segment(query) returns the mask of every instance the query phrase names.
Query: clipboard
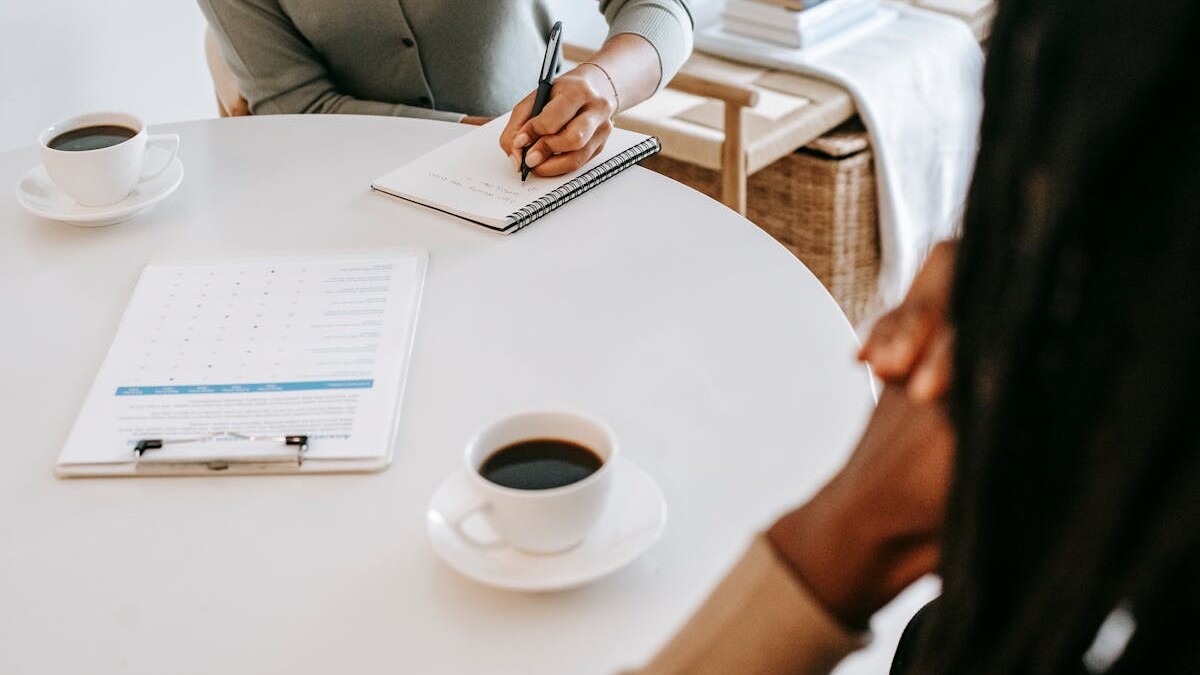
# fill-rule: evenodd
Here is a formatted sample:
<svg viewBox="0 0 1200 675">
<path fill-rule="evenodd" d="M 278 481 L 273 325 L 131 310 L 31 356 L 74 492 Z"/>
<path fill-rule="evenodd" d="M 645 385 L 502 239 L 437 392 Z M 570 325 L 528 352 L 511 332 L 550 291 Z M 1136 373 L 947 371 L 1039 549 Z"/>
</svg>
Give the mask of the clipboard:
<svg viewBox="0 0 1200 675">
<path fill-rule="evenodd" d="M 142 270 L 112 342 L 56 463 L 56 474 L 66 477 L 328 473 L 380 471 L 391 463 L 428 262 L 426 250 L 406 248 L 379 252 L 235 258 L 151 263 Z"/>
</svg>

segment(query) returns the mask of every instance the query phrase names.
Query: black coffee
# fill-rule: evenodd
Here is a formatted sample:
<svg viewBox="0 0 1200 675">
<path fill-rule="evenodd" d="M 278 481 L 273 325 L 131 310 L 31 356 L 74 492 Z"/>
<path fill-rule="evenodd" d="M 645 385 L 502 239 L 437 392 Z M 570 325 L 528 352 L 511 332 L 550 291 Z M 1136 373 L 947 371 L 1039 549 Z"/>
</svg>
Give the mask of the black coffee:
<svg viewBox="0 0 1200 675">
<path fill-rule="evenodd" d="M 99 149 L 112 146 L 134 137 L 138 133 L 134 129 L 116 125 L 97 125 L 67 131 L 53 138 L 47 145 L 53 149 L 67 151 L 82 151 Z"/>
<path fill-rule="evenodd" d="M 596 453 L 581 445 L 568 441 L 548 438 L 521 441 L 504 447 L 494 452 L 481 466 L 480 473 L 486 479 L 501 486 L 524 490 L 540 490 L 561 487 L 577 482 L 596 472 L 604 462 Z"/>
</svg>

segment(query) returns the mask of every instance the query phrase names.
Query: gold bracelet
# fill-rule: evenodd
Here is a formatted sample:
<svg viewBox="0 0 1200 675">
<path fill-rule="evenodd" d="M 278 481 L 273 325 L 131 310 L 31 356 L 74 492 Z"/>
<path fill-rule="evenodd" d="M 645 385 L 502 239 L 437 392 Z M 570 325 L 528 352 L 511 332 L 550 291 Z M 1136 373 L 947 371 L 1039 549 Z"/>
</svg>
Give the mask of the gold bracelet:
<svg viewBox="0 0 1200 675">
<path fill-rule="evenodd" d="M 615 116 L 620 112 L 620 99 L 618 90 L 613 79 L 604 67 L 593 61 L 584 61 L 579 63 L 580 66 L 585 65 L 591 65 L 599 69 L 608 81 L 614 93 L 615 105 L 614 111 L 610 116 L 610 122 L 614 121 Z"/>
</svg>

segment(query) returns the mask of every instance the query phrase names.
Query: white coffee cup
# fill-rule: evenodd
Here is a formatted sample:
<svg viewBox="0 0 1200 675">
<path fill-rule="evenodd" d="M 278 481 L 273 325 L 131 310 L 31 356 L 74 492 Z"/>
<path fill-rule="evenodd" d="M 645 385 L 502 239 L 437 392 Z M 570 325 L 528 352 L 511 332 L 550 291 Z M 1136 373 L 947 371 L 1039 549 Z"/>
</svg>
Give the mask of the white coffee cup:
<svg viewBox="0 0 1200 675">
<path fill-rule="evenodd" d="M 83 206 L 104 206 L 124 200 L 138 183 L 150 180 L 164 171 L 170 165 L 178 150 L 179 136 L 175 134 L 149 135 L 142 120 L 131 114 L 112 112 L 102 112 L 76 116 L 43 129 L 38 138 L 43 164 L 49 176 L 58 188 Z M 88 150 L 63 150 L 50 147 L 51 142 L 66 132 L 102 125 L 121 126 L 135 132 L 132 137 L 111 146 Z M 148 150 L 155 147 L 165 149 L 152 165 L 146 165 Z"/>
<path fill-rule="evenodd" d="M 564 551 L 578 545 L 597 523 L 605 510 L 613 482 L 614 462 L 619 454 L 616 436 L 606 425 L 580 413 L 547 411 L 525 413 L 502 419 L 486 427 L 466 446 L 465 468 L 476 497 L 475 503 L 465 505 L 459 514 L 448 519 L 459 536 L 472 545 L 484 548 L 507 545 L 529 553 L 546 554 Z M 536 439 L 551 439 L 570 442 L 588 449 L 602 461 L 599 469 L 582 479 L 566 485 L 544 489 L 521 489 L 499 485 L 481 475 L 483 464 L 496 452 L 519 442 Z M 500 540 L 488 540 L 471 533 L 464 525 L 475 514 L 482 514 Z"/>
</svg>

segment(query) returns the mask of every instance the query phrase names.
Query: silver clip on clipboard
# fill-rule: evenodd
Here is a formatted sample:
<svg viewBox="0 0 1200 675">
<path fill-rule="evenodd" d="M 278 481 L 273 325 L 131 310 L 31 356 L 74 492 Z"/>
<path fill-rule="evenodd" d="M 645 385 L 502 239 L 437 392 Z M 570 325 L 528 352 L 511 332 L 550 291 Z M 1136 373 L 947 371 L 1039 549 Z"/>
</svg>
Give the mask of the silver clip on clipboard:
<svg viewBox="0 0 1200 675">
<path fill-rule="evenodd" d="M 224 471 L 235 465 L 272 465 L 301 467 L 308 449 L 308 435 L 251 435 L 228 431 L 222 431 L 193 437 L 166 439 L 139 439 L 134 446 L 135 463 L 138 467 L 201 466 L 212 471 Z M 282 443 L 285 448 L 294 448 L 294 452 L 273 452 L 250 455 L 217 456 L 200 458 L 182 458 L 156 452 L 169 445 L 218 442 L 219 441 L 237 441 Z"/>
</svg>

